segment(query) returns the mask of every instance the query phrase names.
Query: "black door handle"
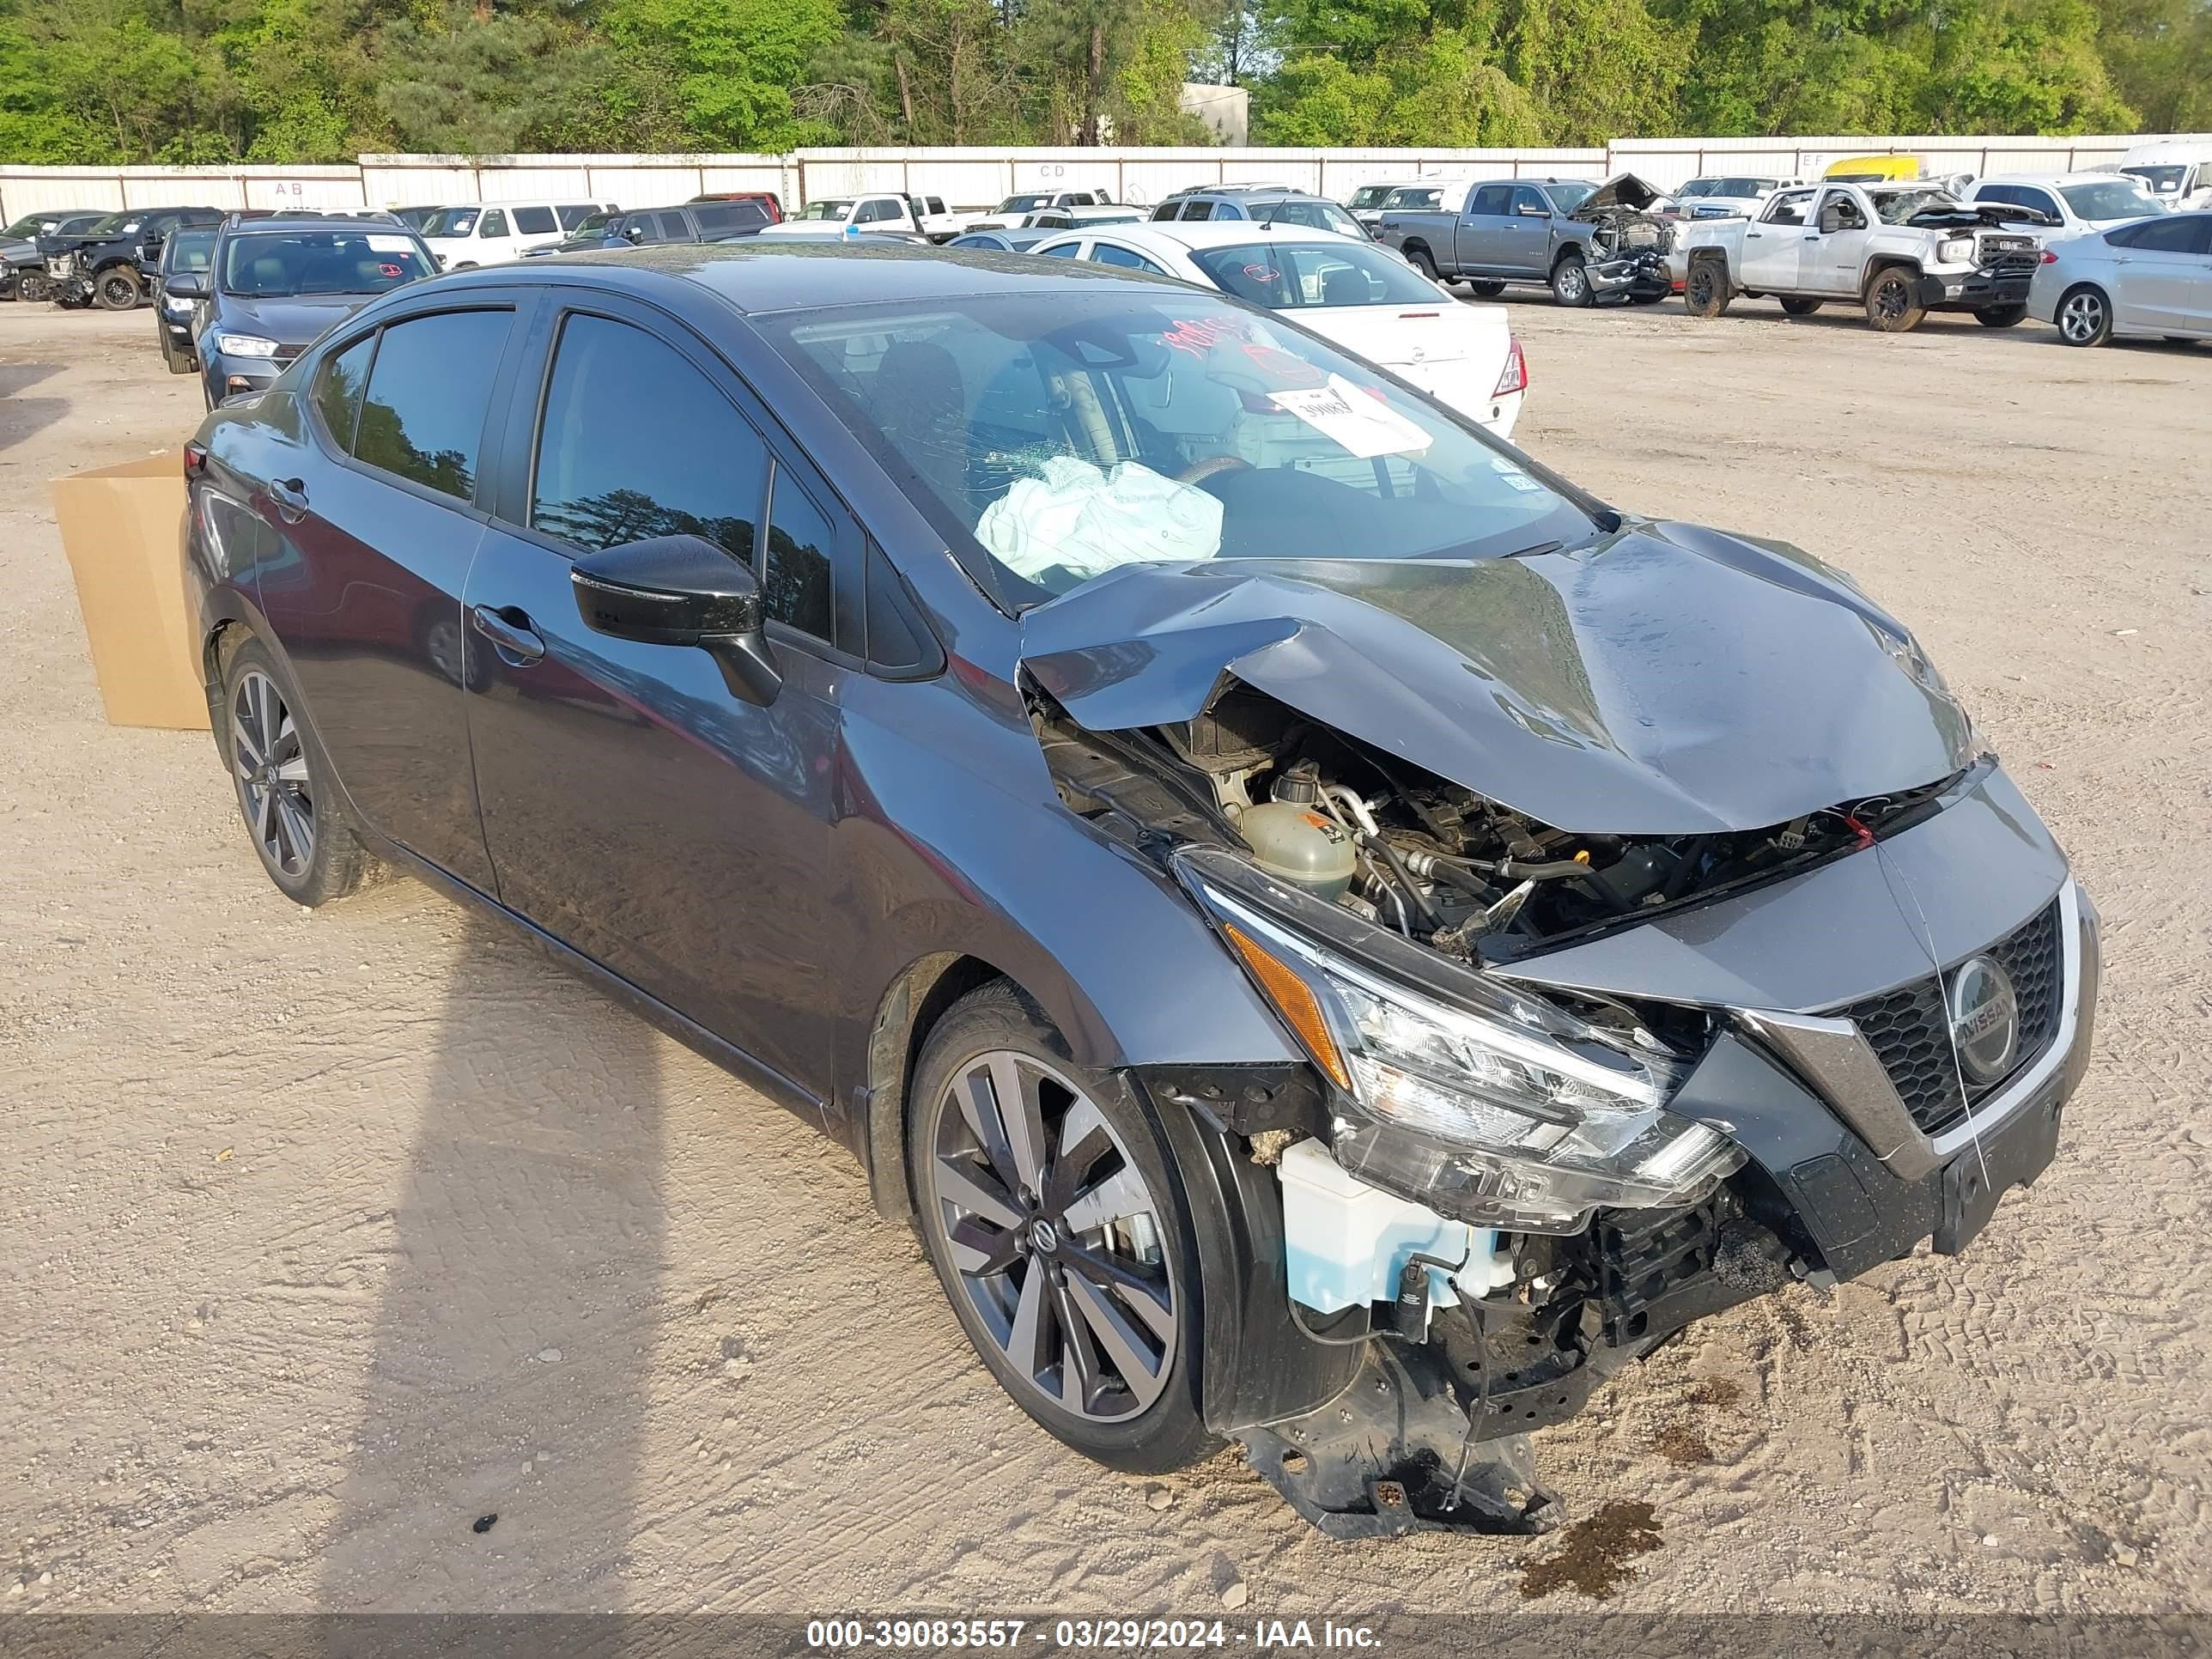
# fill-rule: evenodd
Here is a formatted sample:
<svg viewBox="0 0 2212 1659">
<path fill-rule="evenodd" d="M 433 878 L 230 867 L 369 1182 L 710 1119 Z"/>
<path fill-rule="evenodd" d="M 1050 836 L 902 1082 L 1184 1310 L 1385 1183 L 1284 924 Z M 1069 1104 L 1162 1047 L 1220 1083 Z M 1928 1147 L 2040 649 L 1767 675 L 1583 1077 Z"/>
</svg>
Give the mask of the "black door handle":
<svg viewBox="0 0 2212 1659">
<path fill-rule="evenodd" d="M 298 523 L 306 515 L 308 507 L 306 488 L 303 479 L 295 478 L 289 481 L 273 481 L 267 485 L 267 493 L 280 518 L 289 523 Z"/>
<path fill-rule="evenodd" d="M 527 614 L 517 607 L 504 607 L 495 610 L 479 605 L 470 608 L 470 621 L 476 630 L 490 641 L 504 659 L 515 667 L 534 664 L 544 657 L 546 647 L 542 637 L 531 628 Z"/>
</svg>

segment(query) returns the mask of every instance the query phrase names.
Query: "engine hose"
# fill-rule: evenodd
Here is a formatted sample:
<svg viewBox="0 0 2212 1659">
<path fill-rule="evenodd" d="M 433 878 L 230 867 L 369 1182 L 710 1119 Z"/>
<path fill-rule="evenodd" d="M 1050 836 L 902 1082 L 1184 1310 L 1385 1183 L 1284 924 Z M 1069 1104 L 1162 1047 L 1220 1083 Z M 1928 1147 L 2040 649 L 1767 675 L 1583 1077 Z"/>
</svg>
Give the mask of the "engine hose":
<svg viewBox="0 0 2212 1659">
<path fill-rule="evenodd" d="M 1589 876 L 1595 872 L 1587 861 L 1577 860 L 1524 861 L 1506 859 L 1496 866 L 1498 876 L 1516 880 L 1547 880 Z"/>
<path fill-rule="evenodd" d="M 1432 933 L 1445 925 L 1443 919 L 1423 893 L 1395 850 L 1378 836 L 1363 835 L 1360 838 L 1364 845 L 1389 866 L 1418 913 L 1425 930 Z"/>
</svg>

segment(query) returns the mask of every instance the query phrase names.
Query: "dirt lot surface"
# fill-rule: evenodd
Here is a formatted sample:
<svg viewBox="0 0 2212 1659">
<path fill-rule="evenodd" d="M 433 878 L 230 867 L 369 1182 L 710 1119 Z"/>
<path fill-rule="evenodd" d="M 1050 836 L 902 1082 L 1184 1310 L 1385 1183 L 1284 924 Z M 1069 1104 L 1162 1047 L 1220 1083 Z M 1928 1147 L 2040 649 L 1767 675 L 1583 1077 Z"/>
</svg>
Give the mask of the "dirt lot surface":
<svg viewBox="0 0 2212 1659">
<path fill-rule="evenodd" d="M 878 1221 L 845 1154 L 480 921 L 405 880 L 311 916 L 281 899 L 258 871 L 207 737 L 104 725 L 46 481 L 180 441 L 198 419 L 197 384 L 162 373 L 149 319 L 0 305 L 0 794 L 9 870 L 0 890 L 0 1517 L 3 1609 L 1221 1610 L 1327 1612 L 1522 1607 L 1522 1570 L 1560 1541 L 1323 1542 L 1232 1455 L 1156 1483 L 1114 1477 L 1061 1449 L 1009 1406 L 966 1348 L 911 1237 Z M 1692 1608 L 2058 1612 L 2205 1609 L 2212 1599 L 2211 884 L 2212 565 L 2205 560 L 2212 349 L 2065 349 L 2039 324 L 2000 335 L 1948 318 L 1903 338 L 1752 303 L 1710 325 L 1664 307 L 1570 314 L 1532 301 L 1510 307 L 1534 370 L 1523 444 L 1619 503 L 1797 542 L 1844 564 L 1916 629 L 2072 854 L 2106 919 L 2108 965 L 2096 1060 L 2050 1178 L 2008 1202 L 1967 1256 L 1911 1258 L 1826 1297 L 1802 1289 L 1721 1317 L 1610 1387 L 1541 1449 L 1575 1512 L 1648 1502 L 1658 1534 L 1612 1604 L 1633 1613 Z"/>
</svg>

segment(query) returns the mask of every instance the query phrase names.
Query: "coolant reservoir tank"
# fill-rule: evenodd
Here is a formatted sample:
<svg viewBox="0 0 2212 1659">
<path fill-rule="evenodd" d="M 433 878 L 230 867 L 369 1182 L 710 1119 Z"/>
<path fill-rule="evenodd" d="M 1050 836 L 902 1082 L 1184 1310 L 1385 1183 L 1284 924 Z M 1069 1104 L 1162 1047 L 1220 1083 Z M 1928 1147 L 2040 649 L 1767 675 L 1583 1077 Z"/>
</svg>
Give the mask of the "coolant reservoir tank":
<svg viewBox="0 0 2212 1659">
<path fill-rule="evenodd" d="M 1332 901 L 1346 891 L 1355 872 L 1355 851 L 1350 837 L 1342 827 L 1313 806 L 1273 799 L 1245 811 L 1237 821 L 1237 830 L 1255 854 L 1255 862 L 1268 874 Z"/>
</svg>

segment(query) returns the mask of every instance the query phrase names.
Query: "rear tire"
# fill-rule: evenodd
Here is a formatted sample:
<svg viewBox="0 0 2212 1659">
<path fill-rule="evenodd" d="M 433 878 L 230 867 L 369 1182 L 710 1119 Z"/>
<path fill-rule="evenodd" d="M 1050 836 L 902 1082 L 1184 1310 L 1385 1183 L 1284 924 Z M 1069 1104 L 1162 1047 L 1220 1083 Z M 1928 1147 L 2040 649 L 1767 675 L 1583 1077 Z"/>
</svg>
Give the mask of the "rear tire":
<svg viewBox="0 0 2212 1659">
<path fill-rule="evenodd" d="M 100 273 L 94 282 L 94 299 L 100 308 L 112 312 L 128 311 L 136 308 L 142 297 L 142 289 L 136 271 L 127 267 L 118 266 Z"/>
<path fill-rule="evenodd" d="M 1984 307 L 1973 313 L 1979 325 L 1994 329 L 2006 329 L 2015 325 L 2027 316 L 2027 306 L 2023 303 Z"/>
<path fill-rule="evenodd" d="M 265 645 L 250 638 L 229 657 L 223 676 L 224 702 L 217 742 L 230 764 L 235 792 L 252 842 L 267 874 L 286 897 L 313 908 L 349 895 L 362 887 L 377 866 L 362 842 L 334 781 L 328 760 L 303 711 L 297 708 Z"/>
<path fill-rule="evenodd" d="M 1549 283 L 1556 303 L 1569 308 L 1583 308 L 1590 306 L 1594 298 L 1584 260 L 1579 253 L 1570 252 L 1562 257 L 1553 269 Z"/>
<path fill-rule="evenodd" d="M 1813 315 L 1819 311 L 1824 302 L 1820 300 L 1792 296 L 1781 297 L 1779 303 L 1785 313 L 1793 317 L 1802 317 Z"/>
<path fill-rule="evenodd" d="M 1869 325 L 1881 332 L 1902 333 L 1914 329 L 1925 319 L 1926 308 L 1918 297 L 1916 276 L 1904 267 L 1891 266 L 1878 272 L 1869 285 L 1863 303 Z"/>
<path fill-rule="evenodd" d="M 1419 274 L 1432 282 L 1441 282 L 1439 273 L 1431 256 L 1425 248 L 1417 246 L 1406 251 L 1405 258 Z"/>
<path fill-rule="evenodd" d="M 2094 347 L 2104 345 L 2112 337 L 2112 322 L 2110 300 L 2102 289 L 2093 284 L 2080 284 L 2062 296 L 2054 316 L 2063 342 L 2073 347 Z"/>
<path fill-rule="evenodd" d="M 1723 260 L 1710 257 L 1693 260 L 1686 274 L 1684 297 L 1687 314 L 1702 319 L 1718 319 L 1726 311 L 1731 297 Z"/>
<path fill-rule="evenodd" d="M 962 1328 L 1008 1396 L 1057 1438 L 1099 1462 L 1129 1473 L 1159 1474 L 1185 1467 L 1218 1449 L 1199 1411 L 1203 1313 L 1187 1196 L 1145 1105 L 1118 1073 L 1076 1066 L 1056 1029 L 1017 987 L 1000 980 L 964 996 L 932 1029 L 915 1067 L 908 1105 L 908 1174 L 920 1235 Z"/>
<path fill-rule="evenodd" d="M 1503 293 L 1506 286 L 1503 281 L 1491 280 L 1469 281 L 1468 285 L 1470 290 L 1476 297 L 1486 299 L 1495 298 Z"/>
</svg>

